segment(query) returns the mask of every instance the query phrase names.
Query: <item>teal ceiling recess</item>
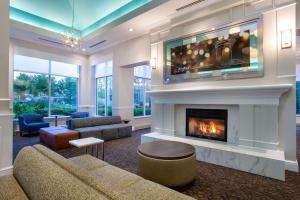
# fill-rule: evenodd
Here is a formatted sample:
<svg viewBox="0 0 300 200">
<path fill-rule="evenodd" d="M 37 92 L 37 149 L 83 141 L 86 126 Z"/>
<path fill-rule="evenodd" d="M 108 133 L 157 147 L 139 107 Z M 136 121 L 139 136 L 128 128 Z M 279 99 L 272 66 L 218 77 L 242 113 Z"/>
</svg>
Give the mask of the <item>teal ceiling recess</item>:
<svg viewBox="0 0 300 200">
<path fill-rule="evenodd" d="M 74 28 L 80 31 L 82 36 L 83 37 L 116 21 L 122 22 L 163 3 L 168 0 L 75 0 L 75 17 Z M 73 5 L 71 0 L 10 0 L 10 18 L 13 20 L 58 33 L 62 33 L 66 28 L 71 26 Z"/>
</svg>

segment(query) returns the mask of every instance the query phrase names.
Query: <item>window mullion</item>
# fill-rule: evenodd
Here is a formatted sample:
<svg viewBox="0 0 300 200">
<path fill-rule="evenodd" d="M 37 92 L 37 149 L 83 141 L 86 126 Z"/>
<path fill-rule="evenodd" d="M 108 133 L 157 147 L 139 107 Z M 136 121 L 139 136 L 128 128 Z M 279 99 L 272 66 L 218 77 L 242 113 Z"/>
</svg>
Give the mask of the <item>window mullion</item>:
<svg viewBox="0 0 300 200">
<path fill-rule="evenodd" d="M 107 88 L 108 83 L 107 85 L 108 81 L 108 77 L 106 75 L 105 80 L 105 116 L 107 116 L 107 90 L 108 86 Z"/>
<path fill-rule="evenodd" d="M 143 103 L 144 109 L 144 116 L 146 116 L 146 79 L 143 79 L 143 83 L 144 95 L 143 94 L 144 101 L 144 105 Z"/>
<path fill-rule="evenodd" d="M 48 116 L 52 115 L 51 114 L 51 62 L 49 59 L 49 63 L 48 76 Z"/>
<path fill-rule="evenodd" d="M 99 115 L 98 110 L 98 78 L 96 78 L 96 86 L 95 91 L 96 93 L 95 97 L 96 95 L 96 115 Z"/>
</svg>

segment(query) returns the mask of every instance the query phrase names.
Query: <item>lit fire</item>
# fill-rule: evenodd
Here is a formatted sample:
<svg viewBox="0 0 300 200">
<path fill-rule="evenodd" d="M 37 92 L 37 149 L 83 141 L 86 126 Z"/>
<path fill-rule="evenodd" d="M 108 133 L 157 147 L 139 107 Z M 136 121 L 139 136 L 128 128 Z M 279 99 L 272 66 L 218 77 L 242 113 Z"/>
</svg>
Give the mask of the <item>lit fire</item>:
<svg viewBox="0 0 300 200">
<path fill-rule="evenodd" d="M 193 118 L 189 118 L 189 134 L 196 135 L 201 135 L 211 137 L 216 137 L 220 138 L 224 137 L 225 131 L 225 129 L 224 120 L 214 119 L 207 119 L 195 118 L 191 117 Z"/>
<path fill-rule="evenodd" d="M 213 121 L 209 121 L 209 123 L 201 122 L 199 124 L 199 128 L 202 132 L 207 133 L 217 133 L 217 131 L 215 123 Z"/>
</svg>

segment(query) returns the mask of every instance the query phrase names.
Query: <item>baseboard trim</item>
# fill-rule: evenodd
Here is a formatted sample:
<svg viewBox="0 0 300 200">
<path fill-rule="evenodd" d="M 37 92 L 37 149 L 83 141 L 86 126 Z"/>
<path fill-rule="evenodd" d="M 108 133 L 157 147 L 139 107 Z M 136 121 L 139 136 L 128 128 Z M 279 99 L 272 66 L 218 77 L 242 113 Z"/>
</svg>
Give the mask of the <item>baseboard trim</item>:
<svg viewBox="0 0 300 200">
<path fill-rule="evenodd" d="M 299 172 L 298 163 L 297 159 L 296 161 L 289 160 L 285 160 L 285 169 L 289 171 L 295 172 Z"/>
<path fill-rule="evenodd" d="M 11 166 L 4 168 L 0 169 L 0 177 L 3 176 L 9 175 L 13 174 L 13 166 Z"/>
</svg>

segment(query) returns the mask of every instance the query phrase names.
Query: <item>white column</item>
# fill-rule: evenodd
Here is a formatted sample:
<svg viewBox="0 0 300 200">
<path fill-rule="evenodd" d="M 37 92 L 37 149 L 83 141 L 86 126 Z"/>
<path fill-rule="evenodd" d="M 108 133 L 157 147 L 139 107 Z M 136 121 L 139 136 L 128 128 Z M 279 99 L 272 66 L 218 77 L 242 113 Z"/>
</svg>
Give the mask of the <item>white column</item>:
<svg viewBox="0 0 300 200">
<path fill-rule="evenodd" d="M 296 32 L 296 5 L 291 5 L 277 10 L 277 40 L 278 52 L 277 77 L 279 82 L 286 83 L 293 83 L 294 85 L 288 94 L 282 96 L 280 100 L 279 113 L 279 137 L 281 142 L 280 147 L 285 150 L 286 168 L 287 170 L 298 171 L 298 165 L 296 151 L 297 153 L 296 136 L 296 120 L 295 116 L 296 104 L 296 88 L 295 84 L 296 80 L 295 76 L 296 66 L 296 36 L 295 38 Z M 281 46 L 281 32 L 285 30 L 292 30 L 292 48 L 282 49 Z"/>
<path fill-rule="evenodd" d="M 12 117 L 10 108 L 9 89 L 9 0 L 1 0 L 0 3 L 0 42 L 1 46 L 0 51 L 0 176 L 12 173 L 12 134 L 13 136 L 12 127 Z"/>
</svg>

